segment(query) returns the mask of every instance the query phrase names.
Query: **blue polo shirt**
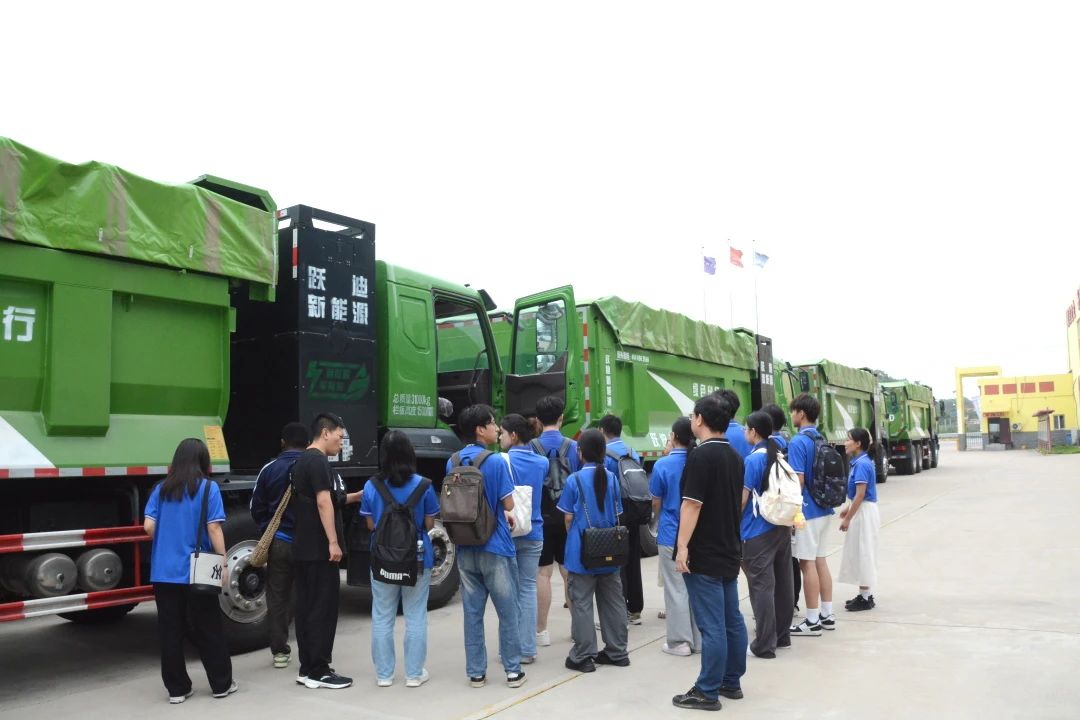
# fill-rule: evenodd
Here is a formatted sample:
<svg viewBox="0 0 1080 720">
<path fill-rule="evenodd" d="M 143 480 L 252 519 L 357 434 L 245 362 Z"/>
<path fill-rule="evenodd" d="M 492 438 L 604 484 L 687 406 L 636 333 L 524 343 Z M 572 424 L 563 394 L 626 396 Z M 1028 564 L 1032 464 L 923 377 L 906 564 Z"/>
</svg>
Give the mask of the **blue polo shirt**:
<svg viewBox="0 0 1080 720">
<path fill-rule="evenodd" d="M 823 508 L 812 500 L 808 488 L 813 476 L 813 471 L 815 452 L 814 437 L 821 437 L 815 426 L 809 426 L 801 429 L 790 441 L 788 449 L 788 460 L 793 470 L 804 475 L 804 485 L 802 491 L 804 501 L 803 506 L 804 517 L 808 520 L 835 514 L 834 508 Z"/>
<path fill-rule="evenodd" d="M 743 487 L 750 491 L 750 497 L 742 513 L 740 529 L 743 542 L 773 530 L 776 526 L 768 522 L 759 514 L 755 517 L 754 508 L 754 492 L 761 493 L 762 483 L 767 468 L 768 458 L 766 442 L 761 442 L 754 447 L 751 453 L 744 461 L 744 476 Z"/>
<path fill-rule="evenodd" d="M 481 546 L 458 546 L 458 552 L 471 552 L 482 551 L 508 557 L 516 557 L 516 548 L 502 506 L 502 501 L 513 494 L 513 483 L 509 468 L 504 459 L 496 453 L 489 456 L 479 468 L 484 476 L 484 486 L 485 498 L 496 519 L 496 527 L 488 542 Z M 468 464 L 485 449 L 474 443 L 468 445 L 459 452 L 463 464 Z M 452 458 L 447 460 L 446 473 L 453 468 Z"/>
<path fill-rule="evenodd" d="M 788 444 L 788 440 L 778 433 L 775 433 L 769 437 L 774 440 L 781 452 L 787 453 L 789 442 Z"/>
<path fill-rule="evenodd" d="M 419 538 L 423 540 L 423 567 L 430 570 L 433 566 L 433 552 L 431 540 L 425 526 L 425 517 L 435 517 L 439 512 L 439 503 L 432 484 L 421 497 L 413 511 Z M 359 513 L 361 517 L 371 517 L 377 526 L 387 508 L 381 495 L 374 485 L 376 481 L 373 477 L 365 483 Z M 395 487 L 391 484 L 387 483 L 390 494 L 397 503 L 404 504 L 423 479 L 420 475 L 415 474 L 401 487 Z M 374 547 L 374 533 L 370 539 Z"/>
<path fill-rule="evenodd" d="M 686 463 L 688 453 L 686 449 L 675 448 L 666 456 L 658 459 L 654 465 L 650 481 L 650 493 L 661 500 L 661 508 L 658 521 L 657 544 L 666 547 L 674 547 L 676 543 L 682 500 L 680 489 L 680 482 Z"/>
<path fill-rule="evenodd" d="M 226 517 L 218 484 L 203 478 L 194 496 L 189 496 L 185 489 L 179 501 L 161 497 L 161 483 L 153 489 L 144 511 L 145 517 L 154 519 L 156 523 L 151 552 L 150 583 L 190 584 L 190 555 L 195 551 L 197 531 L 202 540 L 200 551 L 213 552 L 206 528 L 197 528 L 200 518 L 203 493 L 209 492 L 207 515 L 207 523 L 224 522 Z"/>
<path fill-rule="evenodd" d="M 538 439 L 541 445 L 544 449 L 548 457 L 554 456 L 566 437 L 556 430 L 547 430 L 542 433 Z M 567 454 L 568 465 L 570 473 L 577 472 L 581 467 L 577 442 L 571 439 Z"/>
<path fill-rule="evenodd" d="M 725 433 L 725 437 L 731 446 L 744 460 L 751 453 L 752 449 L 745 437 L 745 428 L 734 420 L 731 420 Z"/>
<path fill-rule="evenodd" d="M 570 476 L 564 489 L 557 506 L 560 511 L 574 515 L 568 532 L 565 549 L 564 565 L 570 573 L 600 575 L 620 572 L 621 568 L 616 567 L 608 568 L 586 569 L 581 562 L 582 537 L 585 529 L 591 526 L 599 528 L 614 527 L 617 523 L 617 516 L 622 513 L 619 484 L 615 474 L 607 472 L 607 488 L 605 501 L 602 507 L 598 504 L 594 488 L 595 464 L 587 463 L 580 471 Z M 588 522 L 586 518 L 585 503 L 588 504 Z"/>
<path fill-rule="evenodd" d="M 862 452 L 854 458 L 850 465 L 849 479 L 847 490 L 847 497 L 852 500 L 856 497 L 856 485 L 863 484 L 867 485 L 863 501 L 876 503 L 877 499 L 876 490 L 876 472 L 873 462 L 866 452 Z"/>
<path fill-rule="evenodd" d="M 614 452 L 621 457 L 630 454 L 633 459 L 639 463 L 641 462 L 640 455 L 634 450 L 628 447 L 620 437 L 607 442 L 607 450 Z M 618 462 L 609 456 L 605 460 L 605 465 L 607 469 L 618 477 Z"/>
<path fill-rule="evenodd" d="M 512 475 L 514 484 L 520 486 L 528 486 L 532 488 L 531 525 L 531 532 L 518 539 L 543 541 L 543 520 L 541 508 L 542 502 L 543 484 L 546 479 L 548 470 L 548 460 L 544 457 L 535 453 L 528 446 L 511 447 L 508 453 L 509 459 L 513 469 Z"/>
</svg>

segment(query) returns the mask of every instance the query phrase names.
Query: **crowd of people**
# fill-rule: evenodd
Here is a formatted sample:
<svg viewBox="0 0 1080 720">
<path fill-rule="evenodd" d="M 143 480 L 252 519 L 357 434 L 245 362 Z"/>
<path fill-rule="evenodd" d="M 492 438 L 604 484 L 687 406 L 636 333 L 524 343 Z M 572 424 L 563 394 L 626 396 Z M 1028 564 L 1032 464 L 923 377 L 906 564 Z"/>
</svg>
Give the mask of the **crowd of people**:
<svg viewBox="0 0 1080 720">
<path fill-rule="evenodd" d="M 749 413 L 743 426 L 735 421 L 740 399 L 733 391 L 722 390 L 697 400 L 691 415 L 674 421 L 665 451 L 647 479 L 656 525 L 666 636 L 662 651 L 675 656 L 700 655 L 700 672 L 691 689 L 672 698 L 679 708 L 718 710 L 722 698 L 739 699 L 748 656 L 772 660 L 797 637 L 815 637 L 837 626 L 825 542 L 835 509 L 814 490 L 824 442 L 815 425 L 821 408 L 813 396 L 799 395 L 789 407 L 793 436 L 784 437 L 788 414 L 774 404 Z M 548 625 L 555 565 L 564 578 L 564 605 L 571 617 L 571 644 L 563 664 L 576 672 L 595 673 L 597 665 L 629 667 L 628 632 L 643 613 L 640 500 L 626 489 L 643 470 L 640 456 L 621 439 L 621 419 L 610 414 L 572 440 L 562 435 L 564 401 L 551 395 L 538 401 L 533 419 L 511 413 L 499 419 L 486 404 L 463 408 L 456 421 L 464 447 L 446 462 L 447 478 L 475 474 L 486 525 L 475 541 L 457 545 L 463 611 L 465 674 L 472 688 L 489 682 L 484 617 L 489 598 L 498 617 L 498 657 L 507 686 L 520 688 L 540 649 L 553 645 Z M 251 500 L 251 515 L 264 532 L 272 523 L 266 577 L 273 667 L 290 666 L 289 624 L 294 621 L 300 668 L 295 682 L 308 688 L 343 689 L 354 682 L 331 667 L 337 621 L 345 507 L 359 502 L 358 518 L 370 532 L 372 608 L 371 653 L 377 687 L 392 687 L 396 678 L 394 628 L 399 605 L 404 619 L 404 676 L 406 688 L 427 683 L 427 609 L 434 555 L 429 533 L 438 518 L 452 526 L 432 481 L 418 474 L 416 453 L 406 433 L 389 431 L 380 444 L 380 472 L 351 494 L 327 459 L 340 451 L 344 429 L 338 417 L 321 413 L 309 428 L 292 422 L 282 430 L 282 452 L 260 471 Z M 189 586 L 189 556 L 200 551 L 224 554 L 223 508 L 219 489 L 209 480 L 210 456 L 201 440 L 188 439 L 179 445 L 166 479 L 155 488 L 145 509 L 146 529 L 153 539 L 150 570 L 159 612 L 163 680 L 172 703 L 182 703 L 193 691 L 184 664 L 182 639 L 187 616 L 215 698 L 236 692 L 216 598 Z M 870 433 L 858 427 L 849 431 L 845 445 L 850 467 L 839 526 L 846 536 L 839 581 L 860 587 L 845 609 L 853 612 L 873 609 L 879 519 Z M 791 525 L 769 523 L 758 504 L 782 471 L 796 473 L 804 501 Z M 746 574 L 754 623 L 752 640 L 739 607 L 738 575 Z M 804 595 L 805 617 L 794 623 L 800 584 Z M 611 553 L 597 560 L 596 543 L 613 543 Z"/>
</svg>

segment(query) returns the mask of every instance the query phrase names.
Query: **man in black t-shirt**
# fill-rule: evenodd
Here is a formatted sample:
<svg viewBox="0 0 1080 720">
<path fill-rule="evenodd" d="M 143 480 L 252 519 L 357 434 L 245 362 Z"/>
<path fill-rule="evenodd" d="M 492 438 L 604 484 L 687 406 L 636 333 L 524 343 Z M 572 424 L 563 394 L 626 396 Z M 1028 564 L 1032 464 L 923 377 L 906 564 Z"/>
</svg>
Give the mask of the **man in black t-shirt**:
<svg viewBox="0 0 1080 720">
<path fill-rule="evenodd" d="M 297 459 L 292 472 L 295 524 L 293 555 L 296 593 L 295 628 L 300 660 L 300 672 L 296 682 L 310 688 L 342 689 L 352 685 L 352 679 L 338 675 L 330 666 L 337 623 L 340 579 L 338 563 L 342 556 L 341 544 L 343 536 L 341 509 L 347 501 L 344 484 L 331 467 L 327 458 L 340 452 L 345 429 L 339 417 L 321 413 L 312 424 L 312 443 Z"/>
<path fill-rule="evenodd" d="M 690 453 L 681 481 L 682 501 L 675 559 L 676 569 L 684 575 L 692 613 L 702 635 L 701 670 L 696 683 L 687 693 L 673 697 L 674 706 L 690 709 L 720 710 L 719 696 L 734 699 L 742 698 L 741 678 L 746 668 L 747 631 L 739 606 L 737 579 L 742 555 L 740 527 L 742 510 L 743 460 L 724 437 L 732 416 L 731 406 L 723 399 L 712 394 L 697 402 L 690 422 L 700 445 Z"/>
</svg>

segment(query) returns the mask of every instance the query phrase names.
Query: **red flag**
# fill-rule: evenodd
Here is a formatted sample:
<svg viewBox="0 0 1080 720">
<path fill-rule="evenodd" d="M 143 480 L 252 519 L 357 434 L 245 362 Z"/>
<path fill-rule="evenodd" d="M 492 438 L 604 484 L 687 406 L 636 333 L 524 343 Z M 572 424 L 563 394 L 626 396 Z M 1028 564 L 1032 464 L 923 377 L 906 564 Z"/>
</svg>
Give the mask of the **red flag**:
<svg viewBox="0 0 1080 720">
<path fill-rule="evenodd" d="M 737 249 L 732 246 L 729 246 L 730 254 L 730 263 L 736 267 L 743 268 L 744 266 L 742 261 L 743 251 Z"/>
</svg>

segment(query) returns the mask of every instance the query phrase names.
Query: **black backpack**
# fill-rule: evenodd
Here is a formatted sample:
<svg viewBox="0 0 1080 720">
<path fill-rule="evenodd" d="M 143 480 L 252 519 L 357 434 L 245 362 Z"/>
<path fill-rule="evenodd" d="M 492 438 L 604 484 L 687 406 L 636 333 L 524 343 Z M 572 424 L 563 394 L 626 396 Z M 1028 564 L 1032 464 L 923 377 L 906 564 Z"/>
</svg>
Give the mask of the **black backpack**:
<svg viewBox="0 0 1080 720">
<path fill-rule="evenodd" d="M 545 524 L 563 524 L 565 515 L 557 509 L 557 504 L 561 496 L 567 480 L 570 474 L 569 451 L 572 442 L 564 437 L 561 444 L 552 454 L 547 453 L 540 441 L 536 439 L 531 441 L 530 446 L 537 454 L 548 457 L 548 471 L 544 481 L 541 502 L 541 513 Z"/>
<path fill-rule="evenodd" d="M 628 527 L 650 522 L 652 517 L 652 498 L 650 493 L 648 476 L 641 464 L 630 453 L 621 456 L 609 449 L 606 455 L 617 462 L 618 470 L 617 474 L 620 485 L 623 509 L 622 522 Z"/>
<path fill-rule="evenodd" d="M 844 459 L 834 446 L 825 442 L 824 438 L 820 434 L 816 434 L 813 438 L 815 449 L 813 468 L 813 477 L 809 485 L 808 492 L 815 503 L 824 508 L 834 508 L 840 506 L 846 498 L 848 478 L 845 469 Z"/>
<path fill-rule="evenodd" d="M 384 583 L 407 586 L 415 586 L 420 564 L 418 560 L 418 545 L 419 533 L 413 513 L 422 496 L 432 484 L 428 478 L 422 478 L 418 486 L 410 495 L 404 504 L 398 503 L 391 494 L 384 478 L 374 478 L 372 483 L 382 498 L 385 506 L 371 538 L 371 570 L 374 578 Z"/>
</svg>

